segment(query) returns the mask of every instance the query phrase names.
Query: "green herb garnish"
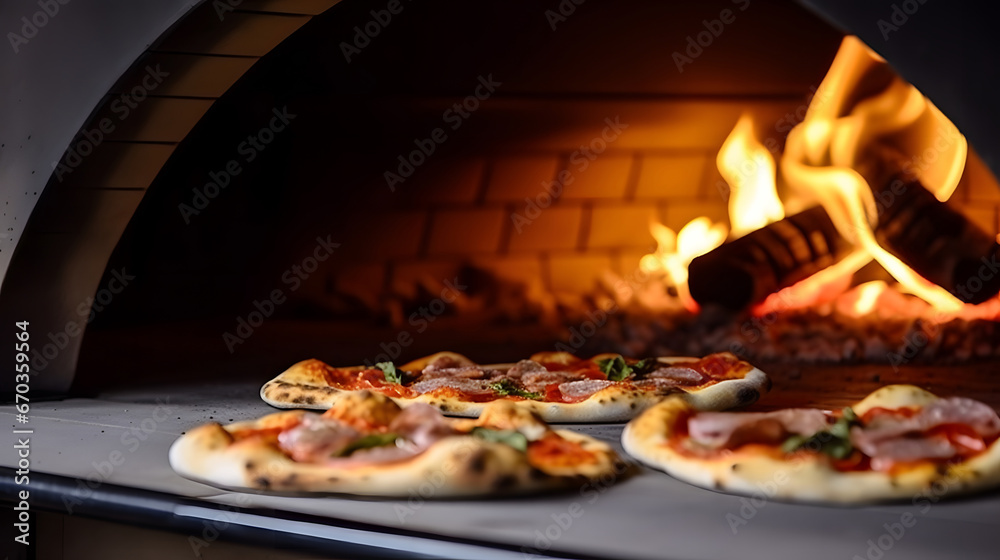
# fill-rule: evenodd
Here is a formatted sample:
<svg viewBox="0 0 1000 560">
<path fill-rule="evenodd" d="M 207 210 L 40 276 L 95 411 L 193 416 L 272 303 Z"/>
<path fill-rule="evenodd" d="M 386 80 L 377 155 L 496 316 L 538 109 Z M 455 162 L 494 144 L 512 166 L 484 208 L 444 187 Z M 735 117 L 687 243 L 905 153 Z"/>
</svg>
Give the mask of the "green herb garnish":
<svg viewBox="0 0 1000 560">
<path fill-rule="evenodd" d="M 489 388 L 501 396 L 516 396 L 531 400 L 541 400 L 543 396 L 539 393 L 531 392 L 521 388 L 512 380 L 508 378 L 504 378 L 496 382 L 489 384 Z"/>
<path fill-rule="evenodd" d="M 515 430 L 496 430 L 480 427 L 476 427 L 470 432 L 472 436 L 489 442 L 502 443 L 523 452 L 527 450 L 528 441 L 525 435 Z"/>
<path fill-rule="evenodd" d="M 397 369 L 392 362 L 380 362 L 375 364 L 375 368 L 379 369 L 383 372 L 385 380 L 388 382 L 396 384 L 402 384 L 403 372 Z"/>
<path fill-rule="evenodd" d="M 400 436 L 394 433 L 385 433 L 383 434 L 371 434 L 354 441 L 334 455 L 338 457 L 346 457 L 359 450 L 366 449 L 394 444 Z"/>
<path fill-rule="evenodd" d="M 655 358 L 645 358 L 632 365 L 631 367 L 634 373 L 639 374 L 646 374 L 656 370 L 661 366 L 660 362 Z"/>
<path fill-rule="evenodd" d="M 857 415 L 849 406 L 843 409 L 841 417 L 827 429 L 810 436 L 795 435 L 788 438 L 782 445 L 782 452 L 791 453 L 800 449 L 806 448 L 823 453 L 835 459 L 845 459 L 853 453 L 854 449 L 850 441 L 850 430 L 852 426 L 860 425 L 860 421 Z"/>
<path fill-rule="evenodd" d="M 621 355 L 615 356 L 617 357 L 598 360 L 597 363 L 601 371 L 606 374 L 608 379 L 612 381 L 621 381 L 628 377 L 633 372 L 633 368 L 629 366 Z"/>
</svg>

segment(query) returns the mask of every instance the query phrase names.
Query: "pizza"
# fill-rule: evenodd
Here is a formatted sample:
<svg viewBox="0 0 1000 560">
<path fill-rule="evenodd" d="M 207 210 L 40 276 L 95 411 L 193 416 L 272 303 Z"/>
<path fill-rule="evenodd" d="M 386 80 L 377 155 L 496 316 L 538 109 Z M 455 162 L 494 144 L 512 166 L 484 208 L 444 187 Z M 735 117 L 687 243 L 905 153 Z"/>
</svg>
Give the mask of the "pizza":
<svg viewBox="0 0 1000 560">
<path fill-rule="evenodd" d="M 638 360 L 605 353 L 585 360 L 566 352 L 541 352 L 517 363 L 481 365 L 460 354 L 441 352 L 399 366 L 387 361 L 372 366 L 334 367 L 315 359 L 299 362 L 263 386 L 260 393 L 263 400 L 275 407 L 326 409 L 351 392 L 369 390 L 385 395 L 403 406 L 413 403 L 428 403 L 450 415 L 477 417 L 491 401 L 509 401 L 537 413 L 547 422 L 608 422 L 628 420 L 669 394 L 680 394 L 694 406 L 704 410 L 720 410 L 752 404 L 771 384 L 762 371 L 728 353 L 713 354 L 704 358 L 663 357 Z"/>
<path fill-rule="evenodd" d="M 323 414 L 302 410 L 277 412 L 258 419 L 226 425 L 211 422 L 184 433 L 172 446 L 169 453 L 170 466 L 182 476 L 226 488 L 292 492 L 341 493 L 368 496 L 405 497 L 417 492 L 423 498 L 437 498 L 521 494 L 580 487 L 591 481 L 613 481 L 628 470 L 608 444 L 570 431 L 553 430 L 534 413 L 505 401 L 490 403 L 477 420 L 448 418 L 431 405 L 417 403 L 404 409 L 384 395 L 366 390 L 348 393 Z"/>
<path fill-rule="evenodd" d="M 839 412 L 799 407 L 771 412 L 699 412 L 682 399 L 668 398 L 627 424 L 621 439 L 625 450 L 640 461 L 691 484 L 720 491 L 796 501 L 845 503 L 930 499 L 936 502 L 941 496 L 980 491 L 1000 486 L 1000 418 L 991 407 L 971 399 L 957 397 L 941 398 L 912 385 L 890 385 L 877 390 L 858 403 Z"/>
</svg>

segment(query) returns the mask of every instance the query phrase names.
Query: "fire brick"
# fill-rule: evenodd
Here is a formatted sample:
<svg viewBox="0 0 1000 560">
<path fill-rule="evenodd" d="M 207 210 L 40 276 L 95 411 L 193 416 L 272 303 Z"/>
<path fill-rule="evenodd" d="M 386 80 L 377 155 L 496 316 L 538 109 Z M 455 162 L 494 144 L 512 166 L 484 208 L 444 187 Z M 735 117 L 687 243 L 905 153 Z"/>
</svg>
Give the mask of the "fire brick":
<svg viewBox="0 0 1000 560">
<path fill-rule="evenodd" d="M 556 178 L 559 165 L 559 158 L 555 154 L 536 156 L 512 156 L 497 158 L 492 164 L 486 197 L 487 201 L 517 201 L 523 203 L 525 198 L 533 199 L 546 192 L 543 183 L 552 183 Z"/>
<path fill-rule="evenodd" d="M 675 156 L 644 156 L 641 162 L 641 169 L 637 189 L 635 194 L 636 198 L 658 198 L 662 199 L 693 198 L 698 197 L 701 189 L 703 171 L 709 163 L 709 155 L 677 155 Z"/>
<path fill-rule="evenodd" d="M 589 237 L 587 246 L 601 248 L 636 247 L 655 247 L 655 241 L 650 232 L 650 223 L 659 219 L 657 208 L 651 204 L 636 205 L 596 206 L 593 211 Z"/>
<path fill-rule="evenodd" d="M 629 155 L 613 155 L 605 153 L 598 155 L 592 161 L 582 156 L 576 159 L 570 158 L 567 169 L 572 176 L 572 180 L 568 180 L 561 198 L 568 199 L 583 199 L 608 198 L 621 199 L 625 195 L 630 169 L 633 163 L 633 158 Z"/>
<path fill-rule="evenodd" d="M 561 206 L 535 210 L 533 214 L 526 214 L 523 209 L 519 209 L 524 219 L 517 218 L 511 226 L 508 248 L 512 251 L 537 251 L 567 249 L 573 249 L 577 246 L 582 220 L 582 208 L 578 206 Z M 538 216 L 531 220 L 532 215 Z"/>
<path fill-rule="evenodd" d="M 593 289 L 602 275 L 613 267 L 609 255 L 591 252 L 587 254 L 563 254 L 551 256 L 548 262 L 551 288 L 554 292 L 567 292 L 575 294 L 587 293 Z"/>
<path fill-rule="evenodd" d="M 442 210 L 435 212 L 432 219 L 431 232 L 428 250 L 429 254 L 461 254 L 491 252 L 497 251 L 500 245 L 500 238 L 504 220 L 509 219 L 503 208 L 470 208 Z"/>
</svg>

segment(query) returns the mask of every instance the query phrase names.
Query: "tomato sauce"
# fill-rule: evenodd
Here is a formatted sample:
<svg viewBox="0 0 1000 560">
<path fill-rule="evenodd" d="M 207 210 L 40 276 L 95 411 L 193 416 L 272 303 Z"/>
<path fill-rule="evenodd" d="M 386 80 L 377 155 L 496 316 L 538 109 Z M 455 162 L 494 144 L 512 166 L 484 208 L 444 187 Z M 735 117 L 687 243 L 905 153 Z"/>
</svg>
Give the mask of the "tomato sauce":
<svg viewBox="0 0 1000 560">
<path fill-rule="evenodd" d="M 578 442 L 568 440 L 553 432 L 551 432 L 539 440 L 530 442 L 527 449 L 528 462 L 536 466 L 568 467 L 596 462 L 597 455 L 586 449 Z"/>
</svg>

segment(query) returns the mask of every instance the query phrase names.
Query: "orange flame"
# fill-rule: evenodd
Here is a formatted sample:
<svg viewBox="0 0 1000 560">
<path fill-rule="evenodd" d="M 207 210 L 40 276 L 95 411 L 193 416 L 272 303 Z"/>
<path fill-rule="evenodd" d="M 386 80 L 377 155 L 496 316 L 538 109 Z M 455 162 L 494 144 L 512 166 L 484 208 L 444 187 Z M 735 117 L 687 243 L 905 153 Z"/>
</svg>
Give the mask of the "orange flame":
<svg viewBox="0 0 1000 560">
<path fill-rule="evenodd" d="M 829 71 L 812 100 L 804 120 L 790 131 L 779 167 L 789 191 L 783 205 L 776 188 L 777 169 L 772 155 L 754 135 L 753 117 L 743 114 L 716 156 L 718 169 L 731 188 L 729 203 L 731 238 L 739 237 L 783 218 L 787 207 L 804 208 L 821 203 L 843 237 L 855 245 L 855 251 L 843 261 L 770 296 L 751 311 L 757 314 L 829 302 L 848 291 L 852 274 L 874 259 L 899 282 L 899 290 L 890 290 L 885 282 L 869 282 L 849 292 L 842 302 L 853 315 L 865 315 L 887 306 L 904 315 L 936 313 L 936 320 L 946 320 L 961 313 L 963 317 L 990 316 L 1000 307 L 1000 300 L 978 306 L 963 306 L 959 300 L 942 288 L 927 281 L 878 244 L 873 232 L 881 210 L 862 171 L 892 164 L 913 175 L 942 202 L 952 195 L 964 170 L 969 146 L 954 125 L 919 91 L 887 70 L 886 62 L 855 37 L 846 37 Z M 704 217 L 693 220 L 677 234 L 659 223 L 650 225 L 658 244 L 656 252 L 643 258 L 640 266 L 648 272 L 662 270 L 681 295 L 688 309 L 697 310 L 687 291 L 687 266 L 693 258 L 719 246 L 726 236 L 725 227 Z M 908 301 L 903 292 L 917 295 L 921 300 Z"/>
<path fill-rule="evenodd" d="M 967 152 L 966 141 L 950 121 L 913 87 L 897 77 L 879 71 L 886 62 L 855 37 L 846 37 L 804 120 L 790 132 L 781 161 L 781 170 L 790 187 L 800 196 L 823 205 L 841 234 L 881 264 L 900 284 L 903 290 L 916 295 L 940 311 L 955 312 L 962 308 L 961 302 L 942 288 L 927 281 L 878 244 L 871 229 L 878 219 L 878 207 L 867 181 L 857 170 L 874 163 L 887 153 L 934 155 L 902 166 L 920 178 L 922 183 L 943 202 L 954 192 L 963 171 Z M 859 99 L 858 92 L 866 87 L 877 89 L 877 93 Z"/>
<path fill-rule="evenodd" d="M 699 309 L 688 290 L 688 267 L 693 259 L 712 250 L 722 244 L 726 240 L 727 230 L 725 224 L 713 224 L 708 217 L 699 217 L 689 222 L 677 233 L 667 226 L 654 222 L 650 224 L 650 230 L 657 242 L 657 248 L 654 253 L 645 255 L 640 261 L 640 268 L 647 273 L 659 273 L 664 275 L 669 284 L 675 287 L 684 306 L 693 313 Z"/>
<path fill-rule="evenodd" d="M 752 117 L 748 114 L 743 114 L 723 144 L 717 157 L 717 168 L 730 187 L 729 210 L 731 226 L 731 235 L 734 239 L 784 218 L 784 208 L 777 194 L 775 181 L 776 167 L 771 153 L 755 138 Z"/>
</svg>

